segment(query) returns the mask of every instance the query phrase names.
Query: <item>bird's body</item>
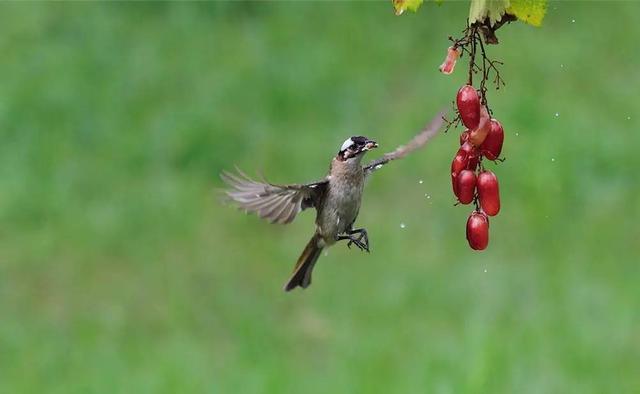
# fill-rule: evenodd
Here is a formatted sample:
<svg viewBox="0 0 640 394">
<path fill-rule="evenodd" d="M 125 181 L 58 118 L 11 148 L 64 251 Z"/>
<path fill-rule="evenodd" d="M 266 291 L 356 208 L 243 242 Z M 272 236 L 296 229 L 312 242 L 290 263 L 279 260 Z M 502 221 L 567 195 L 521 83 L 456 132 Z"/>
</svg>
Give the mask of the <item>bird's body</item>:
<svg viewBox="0 0 640 394">
<path fill-rule="evenodd" d="M 317 208 L 316 225 L 316 232 L 320 235 L 326 246 L 330 246 L 336 242 L 338 235 L 344 233 L 350 229 L 357 217 L 360 208 L 365 181 L 364 171 L 359 160 L 356 162 L 345 162 L 333 159 L 324 198 Z"/>
<path fill-rule="evenodd" d="M 330 174 L 327 178 L 324 194 L 317 205 L 316 226 L 316 231 L 296 263 L 293 274 L 285 286 L 285 290 L 288 291 L 298 286 L 305 288 L 311 283 L 311 274 L 317 260 L 323 248 L 328 247 L 340 240 L 341 234 L 346 234 L 350 232 L 359 212 L 365 180 L 365 173 L 359 160 L 351 162 L 343 161 L 334 158 L 331 165 Z M 368 243 L 362 246 L 368 251 Z"/>
<path fill-rule="evenodd" d="M 442 123 L 442 113 L 407 144 L 364 166 L 360 162 L 367 151 L 377 147 L 377 143 L 365 137 L 359 136 L 352 137 L 346 140 L 331 163 L 329 174 L 320 181 L 299 185 L 279 185 L 255 181 L 238 170 L 239 175 L 223 172 L 222 177 L 232 188 L 226 194 L 247 211 L 253 212 L 275 223 L 290 223 L 300 211 L 310 207 L 316 208 L 316 230 L 297 261 L 292 276 L 285 285 L 285 290 L 289 291 L 298 286 L 305 288 L 311 283 L 311 275 L 313 268 L 323 249 L 332 245 L 341 240 L 348 240 L 348 246 L 354 244 L 362 250 L 369 251 L 368 235 L 365 229 L 354 229 L 353 225 L 359 213 L 365 182 L 368 175 L 390 161 L 400 158 L 424 145 L 439 129 Z"/>
</svg>

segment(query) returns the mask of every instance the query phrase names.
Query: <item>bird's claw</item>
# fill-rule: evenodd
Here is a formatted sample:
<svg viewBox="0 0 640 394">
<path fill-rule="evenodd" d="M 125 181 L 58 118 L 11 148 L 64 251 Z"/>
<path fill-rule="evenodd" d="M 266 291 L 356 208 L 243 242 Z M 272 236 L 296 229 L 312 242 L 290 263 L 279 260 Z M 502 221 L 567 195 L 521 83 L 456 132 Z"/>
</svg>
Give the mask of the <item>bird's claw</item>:
<svg viewBox="0 0 640 394">
<path fill-rule="evenodd" d="M 367 232 L 360 232 L 357 238 L 350 238 L 349 242 L 347 243 L 347 247 L 350 249 L 351 244 L 355 244 L 360 250 L 364 250 L 368 253 L 370 252 L 369 248 L 369 244 L 368 237 L 366 233 Z"/>
<path fill-rule="evenodd" d="M 352 244 L 356 245 L 360 249 L 370 253 L 369 246 L 369 242 L 366 230 L 362 229 L 358 230 L 349 232 L 347 234 L 338 236 L 335 240 L 349 240 L 346 246 L 350 249 Z"/>
</svg>

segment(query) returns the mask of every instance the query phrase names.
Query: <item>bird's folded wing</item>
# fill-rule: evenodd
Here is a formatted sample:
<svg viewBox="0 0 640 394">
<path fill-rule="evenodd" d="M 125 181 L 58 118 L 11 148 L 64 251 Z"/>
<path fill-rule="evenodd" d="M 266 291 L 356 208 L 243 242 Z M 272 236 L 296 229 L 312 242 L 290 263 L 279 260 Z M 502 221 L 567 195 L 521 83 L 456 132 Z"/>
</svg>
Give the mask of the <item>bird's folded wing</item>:
<svg viewBox="0 0 640 394">
<path fill-rule="evenodd" d="M 370 174 L 384 165 L 393 160 L 402 158 L 408 154 L 424 146 L 430 139 L 436 135 L 442 126 L 444 113 L 441 112 L 429 122 L 429 124 L 408 143 L 405 145 L 400 146 L 393 151 L 385 154 L 380 158 L 372 161 L 363 167 L 366 175 Z"/>
<path fill-rule="evenodd" d="M 299 212 L 309 207 L 316 207 L 319 199 L 326 188 L 327 178 L 316 182 L 305 184 L 277 185 L 266 181 L 262 182 L 253 180 L 237 168 L 238 174 L 234 174 L 224 171 L 220 175 L 222 179 L 231 188 L 226 191 L 226 195 L 236 202 L 245 211 L 255 213 L 262 218 L 266 219 L 273 223 L 287 224 L 291 222 Z"/>
</svg>

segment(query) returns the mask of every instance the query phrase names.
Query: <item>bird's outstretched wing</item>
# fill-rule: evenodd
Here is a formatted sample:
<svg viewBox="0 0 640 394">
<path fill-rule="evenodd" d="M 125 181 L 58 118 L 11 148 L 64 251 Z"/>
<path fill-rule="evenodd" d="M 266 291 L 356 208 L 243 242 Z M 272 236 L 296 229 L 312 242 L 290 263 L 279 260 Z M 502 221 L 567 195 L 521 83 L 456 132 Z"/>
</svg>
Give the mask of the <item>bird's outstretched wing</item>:
<svg viewBox="0 0 640 394">
<path fill-rule="evenodd" d="M 372 161 L 363 167 L 366 175 L 370 174 L 384 165 L 393 160 L 402 158 L 408 154 L 422 147 L 434 136 L 438 133 L 443 123 L 444 112 L 440 112 L 437 116 L 432 119 L 427 126 L 424 127 L 422 131 L 415 136 L 410 142 L 405 145 L 400 146 L 393 151 L 385 154 L 380 158 Z"/>
<path fill-rule="evenodd" d="M 291 222 L 300 211 L 310 207 L 316 207 L 319 200 L 325 191 L 328 180 L 324 179 L 317 182 L 302 184 L 280 185 L 272 184 L 266 181 L 262 182 L 255 181 L 236 168 L 239 174 L 234 174 L 224 171 L 220 175 L 222 179 L 231 188 L 226 191 L 226 195 L 236 202 L 245 211 L 255 213 L 262 218 L 266 219 L 273 223 L 286 224 Z"/>
</svg>

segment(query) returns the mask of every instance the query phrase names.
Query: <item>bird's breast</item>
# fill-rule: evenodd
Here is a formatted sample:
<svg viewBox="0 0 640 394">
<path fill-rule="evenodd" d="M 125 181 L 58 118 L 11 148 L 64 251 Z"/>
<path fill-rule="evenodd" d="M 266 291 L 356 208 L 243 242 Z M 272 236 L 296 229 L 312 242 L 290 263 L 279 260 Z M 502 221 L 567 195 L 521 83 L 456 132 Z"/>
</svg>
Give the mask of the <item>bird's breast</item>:
<svg viewBox="0 0 640 394">
<path fill-rule="evenodd" d="M 342 177 L 331 177 L 325 200 L 321 210 L 319 211 L 317 221 L 318 228 L 325 238 L 329 240 L 346 231 L 356 219 L 360 206 L 364 183 L 364 178 L 363 174 L 354 174 L 354 176 Z"/>
</svg>

